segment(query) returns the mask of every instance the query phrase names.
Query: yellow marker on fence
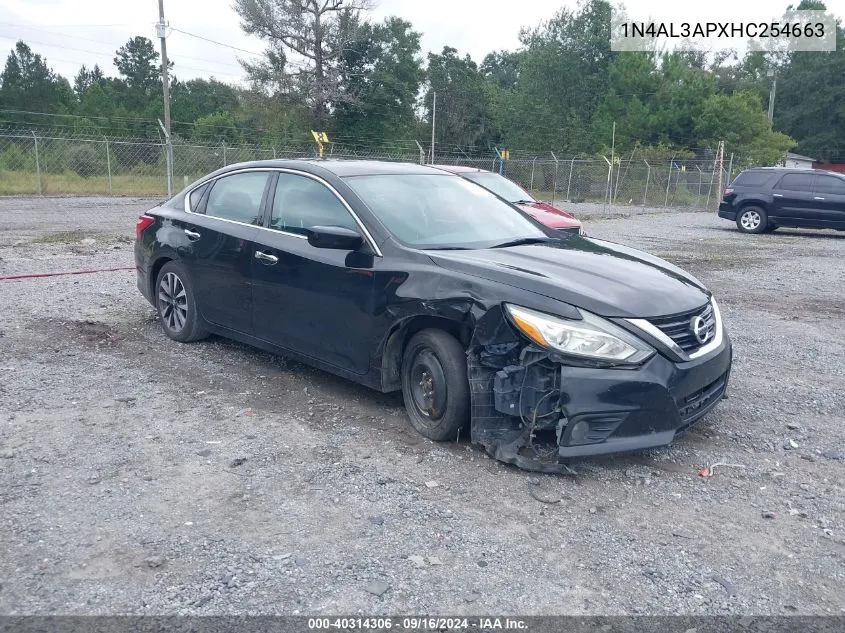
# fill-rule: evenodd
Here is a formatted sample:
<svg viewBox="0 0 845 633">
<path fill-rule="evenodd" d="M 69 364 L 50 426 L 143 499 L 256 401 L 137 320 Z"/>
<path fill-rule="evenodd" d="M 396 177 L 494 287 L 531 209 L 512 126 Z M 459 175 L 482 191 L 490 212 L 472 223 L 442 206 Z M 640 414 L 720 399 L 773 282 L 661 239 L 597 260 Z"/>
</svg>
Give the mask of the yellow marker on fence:
<svg viewBox="0 0 845 633">
<path fill-rule="evenodd" d="M 312 135 L 314 138 L 318 148 L 318 154 L 321 159 L 323 156 L 324 148 L 324 144 L 328 144 L 330 142 L 326 132 L 318 132 L 311 130 Z"/>
</svg>

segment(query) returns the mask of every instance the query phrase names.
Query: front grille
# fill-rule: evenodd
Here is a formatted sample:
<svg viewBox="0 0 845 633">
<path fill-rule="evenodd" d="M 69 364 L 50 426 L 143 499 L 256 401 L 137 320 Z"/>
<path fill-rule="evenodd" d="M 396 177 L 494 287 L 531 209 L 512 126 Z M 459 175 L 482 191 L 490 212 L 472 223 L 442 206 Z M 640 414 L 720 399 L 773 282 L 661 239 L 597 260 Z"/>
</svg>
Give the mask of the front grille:
<svg viewBox="0 0 845 633">
<path fill-rule="evenodd" d="M 685 426 L 691 424 L 710 410 L 715 405 L 725 392 L 727 379 L 727 372 L 713 382 L 701 389 L 685 397 L 679 405 L 679 412 L 682 423 Z"/>
<path fill-rule="evenodd" d="M 716 328 L 716 321 L 711 304 L 709 303 L 702 308 L 683 313 L 664 317 L 655 317 L 648 320 L 670 338 L 686 353 L 693 353 L 714 339 Z M 693 321 L 698 315 L 703 319 L 707 334 L 704 345 L 698 341 L 693 328 Z"/>
</svg>

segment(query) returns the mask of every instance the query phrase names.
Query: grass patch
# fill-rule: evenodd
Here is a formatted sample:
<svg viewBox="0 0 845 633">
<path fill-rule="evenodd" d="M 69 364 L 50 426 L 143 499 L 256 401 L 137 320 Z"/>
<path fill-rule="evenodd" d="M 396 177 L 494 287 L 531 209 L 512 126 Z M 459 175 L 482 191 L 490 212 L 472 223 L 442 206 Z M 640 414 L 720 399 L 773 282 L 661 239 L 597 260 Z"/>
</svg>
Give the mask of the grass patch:
<svg viewBox="0 0 845 633">
<path fill-rule="evenodd" d="M 33 239 L 28 243 L 33 244 L 70 244 L 79 242 L 84 239 L 93 239 L 100 242 L 109 242 L 113 241 L 126 242 L 132 241 L 125 236 L 119 236 L 108 234 L 96 234 L 88 233 L 78 230 L 63 231 L 46 234 Z"/>
<path fill-rule="evenodd" d="M 112 176 L 110 189 L 108 176 L 83 177 L 73 172 L 66 172 L 59 174 L 41 173 L 41 189 L 43 195 L 120 195 L 143 196 L 166 195 L 166 181 L 164 175 L 158 176 L 128 174 Z M 37 179 L 34 173 L 16 171 L 0 170 L 0 195 L 37 195 Z"/>
<path fill-rule="evenodd" d="M 96 236 L 89 236 L 81 231 L 63 231 L 43 235 L 31 240 L 30 244 L 66 244 L 78 242 L 88 237 L 96 239 Z"/>
</svg>

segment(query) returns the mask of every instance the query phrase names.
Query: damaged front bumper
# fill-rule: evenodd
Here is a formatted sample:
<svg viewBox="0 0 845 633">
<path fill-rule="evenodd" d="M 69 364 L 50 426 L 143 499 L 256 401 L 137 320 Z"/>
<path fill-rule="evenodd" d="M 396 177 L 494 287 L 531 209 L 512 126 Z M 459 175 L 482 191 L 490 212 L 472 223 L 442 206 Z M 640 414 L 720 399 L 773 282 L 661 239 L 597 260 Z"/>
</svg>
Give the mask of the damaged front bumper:
<svg viewBox="0 0 845 633">
<path fill-rule="evenodd" d="M 568 365 L 546 351 L 532 346 L 492 345 L 475 348 L 467 355 L 472 401 L 471 439 L 498 460 L 539 472 L 571 472 L 565 463 L 572 458 L 641 450 L 667 445 L 678 435 L 713 409 L 726 393 L 732 358 L 732 346 L 726 334 L 721 345 L 706 356 L 689 362 L 674 362 L 658 353 L 637 368 L 599 368 Z"/>
</svg>

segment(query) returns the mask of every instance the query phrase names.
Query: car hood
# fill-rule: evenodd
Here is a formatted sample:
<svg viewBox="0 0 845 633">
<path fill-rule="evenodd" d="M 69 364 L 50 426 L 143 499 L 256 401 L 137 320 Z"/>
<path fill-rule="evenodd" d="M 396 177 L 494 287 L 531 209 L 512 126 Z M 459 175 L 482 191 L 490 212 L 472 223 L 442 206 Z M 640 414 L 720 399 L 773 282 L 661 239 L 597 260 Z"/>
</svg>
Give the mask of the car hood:
<svg viewBox="0 0 845 633">
<path fill-rule="evenodd" d="M 547 227 L 558 229 L 564 228 L 581 227 L 581 222 L 568 212 L 558 209 L 549 204 L 541 202 L 535 202 L 533 203 L 520 203 L 516 205 L 525 212 Z"/>
<path fill-rule="evenodd" d="M 702 283 L 675 265 L 641 251 L 607 241 L 574 236 L 546 243 L 490 249 L 459 251 L 428 251 L 434 262 L 443 268 L 519 288 L 558 300 L 606 317 L 644 318 L 674 314 L 698 308 L 708 301 L 709 293 Z"/>
</svg>

